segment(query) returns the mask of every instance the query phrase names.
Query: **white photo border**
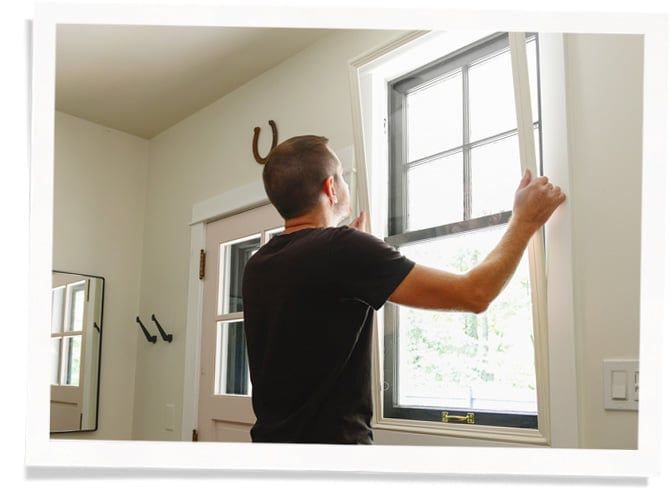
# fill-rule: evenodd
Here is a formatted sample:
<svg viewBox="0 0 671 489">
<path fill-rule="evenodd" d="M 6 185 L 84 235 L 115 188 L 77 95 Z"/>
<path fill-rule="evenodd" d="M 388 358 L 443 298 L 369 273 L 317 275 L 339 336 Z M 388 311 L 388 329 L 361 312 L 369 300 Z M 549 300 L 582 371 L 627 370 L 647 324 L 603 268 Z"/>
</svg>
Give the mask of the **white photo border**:
<svg viewBox="0 0 671 489">
<path fill-rule="evenodd" d="M 663 323 L 664 267 L 658 265 L 665 248 L 664 210 L 667 60 L 667 17 L 658 14 L 474 11 L 441 9 L 324 7 L 196 6 L 37 4 L 33 27 L 33 93 L 30 180 L 29 358 L 26 436 L 26 465 L 32 467 L 64 467 L 147 468 L 380 473 L 558 475 L 569 476 L 617 476 L 636 477 L 658 475 L 660 470 L 660 431 L 656 421 L 663 418 L 661 380 Z M 641 378 L 643 395 L 640 402 L 638 450 L 395 446 L 383 445 L 365 446 L 93 440 L 49 439 L 49 336 L 43 326 L 49 323 L 52 258 L 52 237 L 55 80 L 55 33 L 57 24 L 193 25 L 224 26 L 430 30 L 455 29 L 589 33 L 615 33 L 644 34 L 645 40 L 641 247 L 640 346 L 640 366 L 647 374 Z"/>
</svg>

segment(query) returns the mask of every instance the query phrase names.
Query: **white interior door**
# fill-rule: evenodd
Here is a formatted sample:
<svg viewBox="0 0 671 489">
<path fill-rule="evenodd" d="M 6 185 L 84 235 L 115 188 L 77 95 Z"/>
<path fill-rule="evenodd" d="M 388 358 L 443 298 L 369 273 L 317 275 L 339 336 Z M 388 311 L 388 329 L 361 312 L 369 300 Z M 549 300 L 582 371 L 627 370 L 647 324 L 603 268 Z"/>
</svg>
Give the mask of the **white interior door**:
<svg viewBox="0 0 671 489">
<path fill-rule="evenodd" d="M 249 431 L 255 421 L 251 400 L 251 386 L 246 349 L 242 300 L 242 280 L 244 267 L 248 259 L 276 233 L 282 233 L 284 221 L 273 206 L 269 204 L 209 223 L 206 229 L 206 262 L 203 286 L 203 314 L 201 340 L 200 381 L 198 411 L 198 441 L 231 441 L 238 442 L 251 441 Z"/>
</svg>

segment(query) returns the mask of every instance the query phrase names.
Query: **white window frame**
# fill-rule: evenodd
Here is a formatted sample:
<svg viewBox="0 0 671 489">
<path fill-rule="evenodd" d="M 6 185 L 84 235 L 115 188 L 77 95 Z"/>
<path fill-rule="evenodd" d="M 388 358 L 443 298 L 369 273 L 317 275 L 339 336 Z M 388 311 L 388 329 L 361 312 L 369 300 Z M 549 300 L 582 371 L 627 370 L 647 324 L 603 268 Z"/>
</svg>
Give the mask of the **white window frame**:
<svg viewBox="0 0 671 489">
<path fill-rule="evenodd" d="M 373 428 L 409 432 L 557 447 L 578 447 L 578 403 L 573 305 L 573 290 L 570 212 L 567 205 L 563 211 L 557 211 L 545 229 L 545 257 L 543 251 L 542 233 L 537 233 L 531 242 L 528 250 L 535 283 L 533 288 L 538 294 L 534 303 L 534 332 L 536 340 L 536 362 L 538 401 L 538 430 L 522 430 L 515 428 L 452 425 L 421 421 L 387 419 L 382 416 L 382 404 L 383 340 L 380 325 L 384 324 L 384 310 L 376 311 L 373 374 Z M 387 140 L 386 134 L 387 106 L 386 82 L 492 33 L 469 31 L 435 32 L 415 31 L 350 61 L 350 79 L 353 113 L 355 149 L 360 206 L 370 212 L 370 231 L 381 239 L 386 235 L 388 191 Z M 542 146 L 544 150 L 544 173 L 564 190 L 570 203 L 570 187 L 567 151 L 563 35 L 538 33 L 541 105 L 543 117 Z M 520 58 L 514 33 L 511 37 L 511 50 L 518 50 L 513 56 L 521 159 L 525 167 L 533 160 L 533 136 L 530 128 L 524 125 L 531 119 L 528 79 L 517 75 L 526 69 L 525 52 Z M 523 136 L 528 131 L 531 138 Z"/>
</svg>

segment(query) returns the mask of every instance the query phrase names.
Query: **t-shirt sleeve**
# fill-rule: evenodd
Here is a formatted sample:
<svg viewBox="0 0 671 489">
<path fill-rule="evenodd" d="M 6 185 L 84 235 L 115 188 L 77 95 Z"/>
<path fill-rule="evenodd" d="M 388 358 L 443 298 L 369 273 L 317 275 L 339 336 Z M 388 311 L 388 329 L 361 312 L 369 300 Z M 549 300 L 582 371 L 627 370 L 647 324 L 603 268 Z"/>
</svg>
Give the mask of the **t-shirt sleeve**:
<svg viewBox="0 0 671 489">
<path fill-rule="evenodd" d="M 362 301 L 377 310 L 381 308 L 390 296 L 411 270 L 415 263 L 386 242 L 372 235 L 347 226 L 340 226 L 335 236 L 331 251 L 335 256 L 333 261 L 335 268 L 332 272 L 341 291 L 345 296 Z"/>
</svg>

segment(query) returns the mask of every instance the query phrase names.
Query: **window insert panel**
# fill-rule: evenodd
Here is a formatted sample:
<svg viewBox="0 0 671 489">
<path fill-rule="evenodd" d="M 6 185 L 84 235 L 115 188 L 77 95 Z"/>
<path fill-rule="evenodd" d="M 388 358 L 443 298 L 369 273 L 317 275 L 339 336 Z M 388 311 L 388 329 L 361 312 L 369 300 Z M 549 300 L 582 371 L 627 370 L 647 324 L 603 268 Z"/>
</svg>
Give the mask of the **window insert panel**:
<svg viewBox="0 0 671 489">
<path fill-rule="evenodd" d="M 386 241 L 415 262 L 461 274 L 483 260 L 499 241 L 511 216 L 514 194 L 521 175 L 510 50 L 507 33 L 496 33 L 388 83 L 389 157 L 389 196 Z M 532 295 L 528 257 L 526 251 L 513 278 L 485 313 L 479 314 L 414 309 L 387 303 L 384 310 L 383 417 L 489 426 L 538 429 L 538 415 Z M 527 34 L 527 41 L 537 160 L 542 162 L 539 144 L 541 127 L 539 104 L 536 34 Z"/>
</svg>

